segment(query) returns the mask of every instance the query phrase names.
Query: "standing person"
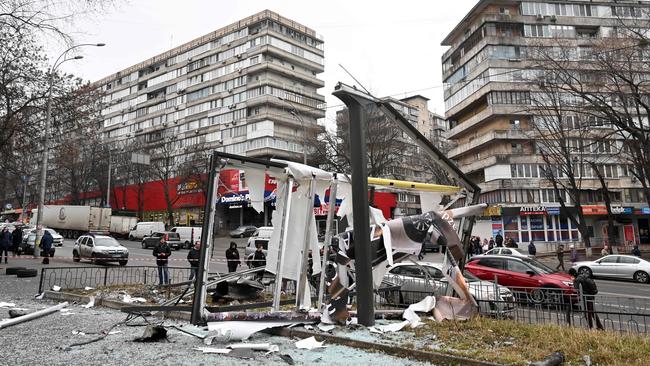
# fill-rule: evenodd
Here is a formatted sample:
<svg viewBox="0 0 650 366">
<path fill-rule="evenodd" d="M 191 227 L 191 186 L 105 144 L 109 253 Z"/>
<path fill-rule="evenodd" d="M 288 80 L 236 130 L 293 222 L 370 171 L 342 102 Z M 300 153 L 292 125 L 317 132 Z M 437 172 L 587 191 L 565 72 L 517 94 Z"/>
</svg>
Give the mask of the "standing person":
<svg viewBox="0 0 650 366">
<path fill-rule="evenodd" d="M 196 276 L 198 269 L 200 257 L 200 243 L 201 242 L 197 241 L 188 253 L 187 258 L 188 262 L 190 263 L 190 267 L 191 271 L 189 279 L 190 281 L 194 279 Z"/>
<path fill-rule="evenodd" d="M 159 285 L 169 284 L 169 280 L 168 259 L 171 254 L 171 250 L 164 237 L 162 237 L 157 246 L 153 250 L 153 256 L 157 258 L 156 263 L 158 268 L 159 280 Z"/>
<path fill-rule="evenodd" d="M 536 247 L 532 239 L 528 246 L 528 251 L 529 255 L 533 256 L 533 258 L 536 254 Z"/>
<path fill-rule="evenodd" d="M 593 319 L 595 318 L 597 329 L 604 330 L 604 328 L 594 308 L 595 296 L 598 292 L 597 286 L 594 280 L 586 274 L 579 274 L 574 281 L 574 288 L 578 290 L 578 293 L 582 295 L 582 300 L 585 307 L 585 316 L 588 322 L 589 328 L 593 328 Z"/>
<path fill-rule="evenodd" d="M 571 261 L 572 263 L 576 263 L 578 260 L 578 258 L 577 249 L 576 249 L 574 244 L 571 244 L 569 248 L 570 248 L 571 254 Z"/>
<path fill-rule="evenodd" d="M 266 257 L 263 251 L 263 248 L 261 244 L 258 244 L 252 260 L 252 267 L 256 268 L 257 267 L 261 267 L 266 265 Z"/>
<path fill-rule="evenodd" d="M 48 230 L 44 230 L 44 232 L 40 242 L 40 247 L 42 251 L 41 254 L 43 258 L 42 263 L 45 264 L 49 264 L 50 252 L 52 248 L 53 240 L 53 238 L 51 234 Z M 37 250 L 36 248 L 33 250 Z"/>
<path fill-rule="evenodd" d="M 237 270 L 237 268 L 240 264 L 240 255 L 237 248 L 237 244 L 234 242 L 230 242 L 230 246 L 228 250 L 226 250 L 226 256 L 228 268 L 229 273 L 238 271 Z"/>
<path fill-rule="evenodd" d="M 641 257 L 641 253 L 638 244 L 635 244 L 632 250 L 631 254 L 638 257 Z"/>
<path fill-rule="evenodd" d="M 490 239 L 488 243 L 488 250 L 490 250 L 494 248 L 495 246 L 495 241 L 491 236 Z"/>
<path fill-rule="evenodd" d="M 7 228 L 8 227 L 4 227 L 0 233 L 0 261 L 1 263 L 2 255 L 4 255 L 5 264 L 6 263 L 8 263 L 8 253 L 9 249 L 11 246 L 11 236 Z"/>
<path fill-rule="evenodd" d="M 562 271 L 566 271 L 564 265 L 563 257 L 564 255 L 564 247 L 561 243 L 557 248 L 556 253 L 559 264 L 556 266 L 556 270 L 559 270 L 561 266 L 562 270 Z"/>
<path fill-rule="evenodd" d="M 496 247 L 502 247 L 503 245 L 503 240 L 504 240 L 502 235 L 500 234 L 502 233 L 498 233 L 495 238 L 495 241 Z"/>
<path fill-rule="evenodd" d="M 608 245 L 604 245 L 603 249 L 601 251 L 601 256 L 605 256 L 609 255 Z"/>
<path fill-rule="evenodd" d="M 21 242 L 22 244 L 22 239 L 23 235 L 22 228 L 18 227 L 16 227 L 12 234 L 12 250 L 13 256 L 16 256 L 18 252 Z"/>
<path fill-rule="evenodd" d="M 482 252 L 485 252 L 489 250 L 489 243 L 487 238 L 484 238 L 482 246 Z"/>
</svg>

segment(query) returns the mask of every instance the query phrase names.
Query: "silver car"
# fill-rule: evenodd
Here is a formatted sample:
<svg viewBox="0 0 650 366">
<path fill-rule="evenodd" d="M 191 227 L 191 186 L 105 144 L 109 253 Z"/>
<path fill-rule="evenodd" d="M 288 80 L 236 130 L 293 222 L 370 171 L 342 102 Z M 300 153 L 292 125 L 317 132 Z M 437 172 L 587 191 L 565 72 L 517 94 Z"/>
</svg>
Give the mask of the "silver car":
<svg viewBox="0 0 650 366">
<path fill-rule="evenodd" d="M 89 259 L 95 264 L 102 262 L 118 262 L 122 266 L 127 265 L 129 253 L 127 248 L 121 245 L 118 241 L 111 237 L 100 235 L 81 235 L 76 241 L 73 248 L 73 261 L 78 262 L 82 259 Z"/>
<path fill-rule="evenodd" d="M 489 250 L 484 253 L 486 255 L 506 255 L 524 258 L 530 258 L 531 256 L 526 253 L 522 250 L 517 248 L 502 247 L 498 247 Z"/>
<path fill-rule="evenodd" d="M 609 255 L 593 261 L 576 262 L 573 266 L 570 271 L 574 273 L 582 274 L 586 274 L 591 277 L 613 278 L 620 279 L 631 279 L 640 283 L 648 283 L 650 280 L 650 262 L 635 256 L 625 255 Z"/>
<path fill-rule="evenodd" d="M 388 301 L 399 304 L 409 304 L 418 302 L 428 295 L 444 295 L 447 289 L 448 282 L 444 277 L 441 265 L 427 262 L 413 263 L 404 262 L 395 264 L 386 272 L 383 281 L 400 287 L 397 293 L 393 292 Z M 507 315 L 513 312 L 515 307 L 513 294 L 508 288 L 485 281 L 482 281 L 465 270 L 463 274 L 467 282 L 471 294 L 479 304 L 480 313 L 486 315 Z"/>
</svg>

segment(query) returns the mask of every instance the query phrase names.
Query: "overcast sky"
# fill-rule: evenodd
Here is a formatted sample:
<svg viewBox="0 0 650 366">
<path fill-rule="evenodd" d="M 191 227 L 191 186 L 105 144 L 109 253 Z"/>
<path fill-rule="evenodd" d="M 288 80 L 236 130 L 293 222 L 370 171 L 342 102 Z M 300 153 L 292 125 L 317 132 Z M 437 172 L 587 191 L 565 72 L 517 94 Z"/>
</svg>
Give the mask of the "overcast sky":
<svg viewBox="0 0 650 366">
<path fill-rule="evenodd" d="M 313 29 L 325 40 L 325 72 L 318 76 L 327 83 L 319 92 L 327 98 L 328 106 L 341 105 L 340 101 L 331 95 L 337 80 L 350 84 L 356 83 L 339 67 L 340 63 L 376 96 L 394 96 L 399 98 L 417 94 L 430 98 L 429 109 L 444 115 L 441 79 L 441 56 L 444 51 L 441 41 L 478 0 L 432 1 L 356 1 L 330 0 L 326 1 L 284 0 L 271 1 L 149 0 L 133 0 L 125 2 L 118 1 L 118 5 L 106 13 L 79 21 L 73 26 L 80 32 L 76 36 L 77 42 L 105 42 L 107 46 L 100 48 L 84 48 L 82 60 L 65 63 L 64 70 L 94 81 L 267 8 Z M 335 108 L 328 108 L 328 118 L 332 118 Z M 61 50 L 50 50 L 53 55 Z"/>
</svg>

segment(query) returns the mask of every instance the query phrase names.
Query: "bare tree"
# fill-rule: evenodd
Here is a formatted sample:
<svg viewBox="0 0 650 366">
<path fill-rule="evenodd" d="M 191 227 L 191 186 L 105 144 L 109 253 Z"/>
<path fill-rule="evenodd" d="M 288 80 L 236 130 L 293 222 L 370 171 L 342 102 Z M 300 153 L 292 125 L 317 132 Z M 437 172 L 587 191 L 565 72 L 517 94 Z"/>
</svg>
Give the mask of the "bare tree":
<svg viewBox="0 0 650 366">
<path fill-rule="evenodd" d="M 158 183 L 162 186 L 168 218 L 168 223 L 170 226 L 174 225 L 173 206 L 179 197 L 178 195 L 172 196 L 172 179 L 177 176 L 184 161 L 184 158 L 178 154 L 181 147 L 180 143 L 174 135 L 170 135 L 161 140 L 153 150 L 151 170 Z"/>
</svg>

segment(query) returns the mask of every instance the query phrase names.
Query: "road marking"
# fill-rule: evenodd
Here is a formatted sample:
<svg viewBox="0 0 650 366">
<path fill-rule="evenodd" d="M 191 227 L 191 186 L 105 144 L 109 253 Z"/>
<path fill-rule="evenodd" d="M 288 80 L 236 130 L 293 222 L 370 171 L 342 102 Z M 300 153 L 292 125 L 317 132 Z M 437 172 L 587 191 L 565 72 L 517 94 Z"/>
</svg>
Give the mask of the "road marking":
<svg viewBox="0 0 650 366">
<path fill-rule="evenodd" d="M 636 298 L 650 300 L 650 297 L 648 296 L 641 296 L 633 295 L 622 293 L 618 293 L 602 292 L 598 292 L 598 295 L 613 295 L 618 297 L 622 297 L 620 296 L 623 295 L 628 298 Z"/>
</svg>

